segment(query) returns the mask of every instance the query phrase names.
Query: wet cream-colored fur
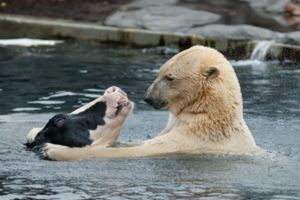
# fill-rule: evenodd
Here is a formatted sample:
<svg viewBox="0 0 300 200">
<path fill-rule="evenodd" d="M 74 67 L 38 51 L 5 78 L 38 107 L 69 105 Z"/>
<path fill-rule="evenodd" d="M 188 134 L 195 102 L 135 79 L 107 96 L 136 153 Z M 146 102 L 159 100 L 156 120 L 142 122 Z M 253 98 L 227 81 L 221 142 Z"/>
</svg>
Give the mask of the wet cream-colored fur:
<svg viewBox="0 0 300 200">
<path fill-rule="evenodd" d="M 220 53 L 214 49 L 202 46 L 194 46 L 175 55 L 163 65 L 157 78 L 148 90 L 148 95 L 160 98 L 166 102 L 165 108 L 170 112 L 170 117 L 165 129 L 158 136 L 144 142 L 138 146 L 128 147 L 104 147 L 100 145 L 96 145 L 79 148 L 71 148 L 59 145 L 50 144 L 46 144 L 43 150 L 45 156 L 54 160 L 61 160 L 82 159 L 96 157 L 126 157 L 149 156 L 170 153 L 215 154 L 248 154 L 257 152 L 259 150 L 243 118 L 243 108 L 241 92 L 239 83 L 233 68 L 226 58 Z"/>
</svg>

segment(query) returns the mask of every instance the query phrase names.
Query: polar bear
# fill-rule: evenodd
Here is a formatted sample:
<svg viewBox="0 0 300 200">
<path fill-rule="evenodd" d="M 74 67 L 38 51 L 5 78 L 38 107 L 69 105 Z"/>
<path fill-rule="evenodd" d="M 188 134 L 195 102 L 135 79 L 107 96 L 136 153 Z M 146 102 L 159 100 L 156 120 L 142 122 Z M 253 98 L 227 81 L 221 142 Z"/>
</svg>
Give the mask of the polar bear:
<svg viewBox="0 0 300 200">
<path fill-rule="evenodd" d="M 227 59 L 219 52 L 212 48 L 201 46 L 194 46 L 175 55 L 161 67 L 159 74 L 147 91 L 145 95 L 145 101 L 156 109 L 166 108 L 170 113 L 169 119 L 166 126 L 159 135 L 151 139 L 147 140 L 136 146 L 126 147 L 113 147 L 105 148 L 101 146 L 88 146 L 81 148 L 71 148 L 64 146 L 47 143 L 43 148 L 43 155 L 48 158 L 54 160 L 63 160 L 82 159 L 94 157 L 127 157 L 150 156 L 162 154 L 178 153 L 195 154 L 232 154 L 237 155 L 258 153 L 260 148 L 256 146 L 255 142 L 243 118 L 243 108 L 242 97 L 238 80 L 233 68 Z"/>
</svg>

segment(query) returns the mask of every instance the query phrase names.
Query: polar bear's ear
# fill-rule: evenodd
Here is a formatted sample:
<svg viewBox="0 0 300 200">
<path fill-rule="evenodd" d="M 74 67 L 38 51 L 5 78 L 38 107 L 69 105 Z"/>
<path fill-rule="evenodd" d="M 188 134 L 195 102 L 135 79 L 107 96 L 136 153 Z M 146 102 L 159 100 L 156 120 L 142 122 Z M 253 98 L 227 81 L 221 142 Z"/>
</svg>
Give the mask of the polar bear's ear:
<svg viewBox="0 0 300 200">
<path fill-rule="evenodd" d="M 207 79 L 214 79 L 218 77 L 220 73 L 220 71 L 215 67 L 209 67 L 204 74 L 204 75 L 206 78 Z"/>
</svg>

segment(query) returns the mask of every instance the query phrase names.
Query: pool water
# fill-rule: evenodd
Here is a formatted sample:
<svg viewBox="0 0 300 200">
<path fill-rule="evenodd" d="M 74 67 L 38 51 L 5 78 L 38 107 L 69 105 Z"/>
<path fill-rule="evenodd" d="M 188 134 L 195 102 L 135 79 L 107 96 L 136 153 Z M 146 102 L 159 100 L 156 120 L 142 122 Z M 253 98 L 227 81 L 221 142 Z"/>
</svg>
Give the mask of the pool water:
<svg viewBox="0 0 300 200">
<path fill-rule="evenodd" d="M 116 85 L 128 92 L 130 98 L 136 102 L 136 109 L 126 122 L 120 138 L 121 142 L 140 140 L 155 136 L 165 125 L 168 115 L 166 111 L 153 110 L 142 101 L 144 92 L 156 76 L 160 66 L 177 51 L 165 48 L 149 49 L 135 49 L 101 46 L 89 46 L 70 43 L 64 43 L 53 46 L 21 47 L 0 47 L 0 179 L 0 199 L 141 199 L 280 199 L 300 199 L 300 191 L 300 65 L 282 65 L 278 63 L 256 63 L 246 65 L 233 61 L 241 86 L 244 100 L 245 118 L 258 145 L 267 150 L 268 154 L 256 157 L 244 156 L 173 155 L 144 158 L 96 159 L 78 161 L 56 162 L 42 160 L 35 154 L 24 149 L 22 144 L 28 131 L 33 127 L 41 127 L 54 113 L 69 112 L 98 96 L 107 86 Z"/>
</svg>

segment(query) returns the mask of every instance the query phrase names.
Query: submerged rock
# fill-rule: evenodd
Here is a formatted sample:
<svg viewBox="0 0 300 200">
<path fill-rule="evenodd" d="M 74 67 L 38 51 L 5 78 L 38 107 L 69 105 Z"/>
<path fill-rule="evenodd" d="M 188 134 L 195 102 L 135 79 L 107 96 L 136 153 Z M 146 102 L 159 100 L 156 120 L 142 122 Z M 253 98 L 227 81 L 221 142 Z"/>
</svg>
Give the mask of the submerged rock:
<svg viewBox="0 0 300 200">
<path fill-rule="evenodd" d="M 300 31 L 295 31 L 297 32 L 292 32 L 285 34 L 287 35 L 287 39 L 288 43 L 296 45 L 300 45 Z"/>
<path fill-rule="evenodd" d="M 281 34 L 277 32 L 274 32 L 270 30 L 250 25 L 230 25 L 216 24 L 212 24 L 214 25 L 210 25 L 194 28 L 187 32 L 191 34 L 203 36 L 208 38 L 229 39 L 261 40 L 273 40 L 279 37 L 281 37 Z"/>
<path fill-rule="evenodd" d="M 195 26 L 203 25 L 215 22 L 219 20 L 221 16 L 205 11 L 198 11 L 185 8 L 179 6 L 167 5 L 162 6 L 153 6 L 143 8 L 139 10 L 132 11 L 132 10 L 118 12 L 108 17 L 105 22 L 106 25 L 121 27 L 136 28 L 140 28 L 152 30 L 168 31 L 175 32 L 182 32 L 187 30 Z"/>
<path fill-rule="evenodd" d="M 155 6 L 172 5 L 174 4 L 178 1 L 176 0 L 150 0 L 152 1 L 148 0 L 136 0 L 132 2 L 125 6 L 128 8 L 133 9 L 143 8 L 151 6 Z"/>
<path fill-rule="evenodd" d="M 244 0 L 242 1 L 248 2 L 251 8 L 255 10 L 263 10 L 270 13 L 281 13 L 285 12 L 285 9 L 286 5 L 291 1 L 289 0 Z"/>
</svg>

